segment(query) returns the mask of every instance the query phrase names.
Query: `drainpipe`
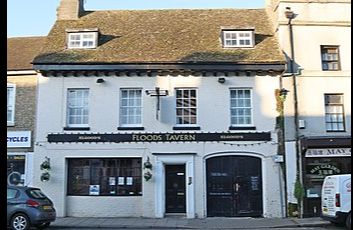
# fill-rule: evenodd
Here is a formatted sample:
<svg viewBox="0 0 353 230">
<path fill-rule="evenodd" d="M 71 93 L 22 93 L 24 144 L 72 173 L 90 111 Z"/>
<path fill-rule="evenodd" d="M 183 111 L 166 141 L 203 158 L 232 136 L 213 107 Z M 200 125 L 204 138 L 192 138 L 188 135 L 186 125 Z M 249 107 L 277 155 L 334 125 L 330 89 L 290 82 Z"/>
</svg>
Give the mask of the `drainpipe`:
<svg viewBox="0 0 353 230">
<path fill-rule="evenodd" d="M 290 61 L 290 71 L 293 81 L 293 86 L 294 108 L 294 115 L 295 137 L 295 148 L 297 159 L 296 166 L 297 164 L 297 177 L 298 177 L 301 184 L 303 185 L 302 170 L 302 166 L 301 162 L 302 160 L 299 143 L 299 135 L 298 114 L 298 100 L 297 91 L 296 74 L 294 70 L 295 55 L 294 54 L 294 47 L 293 36 L 292 21 L 296 16 L 290 7 L 286 7 L 285 15 L 288 20 L 289 37 L 290 41 L 290 50 L 291 54 Z M 300 204 L 300 218 L 304 217 L 303 216 L 303 199 L 301 199 Z"/>
</svg>

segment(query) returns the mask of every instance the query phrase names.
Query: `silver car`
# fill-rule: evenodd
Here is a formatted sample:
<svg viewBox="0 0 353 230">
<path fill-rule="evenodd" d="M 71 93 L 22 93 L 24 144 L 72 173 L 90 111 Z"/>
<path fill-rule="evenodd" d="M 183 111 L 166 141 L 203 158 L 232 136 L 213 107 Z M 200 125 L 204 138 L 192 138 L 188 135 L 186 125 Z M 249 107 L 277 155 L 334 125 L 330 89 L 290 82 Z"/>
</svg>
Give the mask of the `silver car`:
<svg viewBox="0 0 353 230">
<path fill-rule="evenodd" d="M 38 188 L 22 186 L 7 186 L 7 224 L 11 229 L 16 230 L 26 230 L 32 227 L 37 227 L 38 229 L 42 229 L 48 227 L 51 222 L 55 221 L 56 217 L 56 212 L 52 201 Z"/>
</svg>

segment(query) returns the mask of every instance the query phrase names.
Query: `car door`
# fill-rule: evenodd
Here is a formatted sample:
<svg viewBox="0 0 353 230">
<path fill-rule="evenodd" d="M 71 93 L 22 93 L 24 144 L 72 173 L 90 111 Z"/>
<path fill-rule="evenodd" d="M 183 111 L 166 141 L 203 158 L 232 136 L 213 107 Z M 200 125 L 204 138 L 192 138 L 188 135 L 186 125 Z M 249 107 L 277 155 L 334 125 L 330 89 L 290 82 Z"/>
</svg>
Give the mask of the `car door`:
<svg viewBox="0 0 353 230">
<path fill-rule="evenodd" d="M 13 188 L 7 188 L 7 220 L 9 221 L 10 218 L 13 212 L 15 211 L 16 207 L 16 205 L 20 202 L 16 199 L 19 197 L 19 191 L 17 189 Z"/>
</svg>

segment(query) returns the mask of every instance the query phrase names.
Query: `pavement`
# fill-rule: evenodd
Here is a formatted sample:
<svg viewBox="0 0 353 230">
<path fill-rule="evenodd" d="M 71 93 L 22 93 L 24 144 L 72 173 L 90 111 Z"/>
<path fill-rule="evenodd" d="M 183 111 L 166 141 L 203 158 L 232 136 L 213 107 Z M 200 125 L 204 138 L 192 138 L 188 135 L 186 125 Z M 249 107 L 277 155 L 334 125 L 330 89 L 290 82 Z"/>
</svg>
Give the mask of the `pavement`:
<svg viewBox="0 0 353 230">
<path fill-rule="evenodd" d="M 305 218 L 301 219 L 295 218 L 235 218 L 210 217 L 202 219 L 187 219 L 183 217 L 150 218 L 109 218 L 87 217 L 64 217 L 62 218 L 57 218 L 56 221 L 51 223 L 51 228 L 57 228 L 61 229 L 66 228 L 73 228 L 77 229 L 84 228 L 99 228 L 112 229 L 116 228 L 135 229 L 144 229 L 148 228 L 153 229 L 245 229 L 280 228 L 320 227 L 329 226 L 331 222 L 325 221 L 318 217 L 312 218 Z"/>
</svg>

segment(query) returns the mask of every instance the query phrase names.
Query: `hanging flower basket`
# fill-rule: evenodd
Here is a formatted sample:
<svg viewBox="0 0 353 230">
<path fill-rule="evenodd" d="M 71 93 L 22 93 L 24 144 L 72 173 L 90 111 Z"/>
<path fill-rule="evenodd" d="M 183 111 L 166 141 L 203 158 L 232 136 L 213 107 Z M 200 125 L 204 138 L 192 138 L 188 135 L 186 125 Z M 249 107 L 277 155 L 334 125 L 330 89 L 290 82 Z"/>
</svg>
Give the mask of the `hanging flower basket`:
<svg viewBox="0 0 353 230">
<path fill-rule="evenodd" d="M 152 169 L 153 166 L 152 165 L 149 161 L 145 161 L 147 162 L 144 162 L 144 168 L 147 169 Z"/>
<path fill-rule="evenodd" d="M 151 179 L 152 178 L 152 174 L 149 172 L 145 172 L 144 175 L 145 180 L 147 181 Z"/>
<path fill-rule="evenodd" d="M 40 166 L 40 169 L 43 170 L 50 170 L 51 169 L 49 160 L 46 160 L 42 162 Z"/>
<path fill-rule="evenodd" d="M 45 173 L 42 173 L 40 178 L 42 182 L 43 181 L 44 182 L 49 181 L 50 177 L 50 174 L 47 172 L 43 172 Z"/>
</svg>

